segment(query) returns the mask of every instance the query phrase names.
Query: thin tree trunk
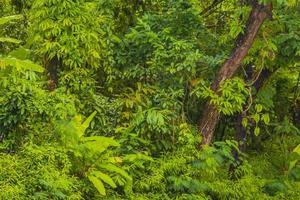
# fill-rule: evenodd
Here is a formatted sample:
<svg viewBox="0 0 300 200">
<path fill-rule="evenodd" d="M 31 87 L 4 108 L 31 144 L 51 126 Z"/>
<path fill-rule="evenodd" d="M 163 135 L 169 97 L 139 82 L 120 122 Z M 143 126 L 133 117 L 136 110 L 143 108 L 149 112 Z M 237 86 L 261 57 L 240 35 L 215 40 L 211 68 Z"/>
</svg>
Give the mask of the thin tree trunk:
<svg viewBox="0 0 300 200">
<path fill-rule="evenodd" d="M 58 79 L 59 81 L 58 72 L 58 68 L 61 64 L 59 60 L 56 57 L 49 60 L 47 56 L 45 56 L 44 60 L 44 64 L 46 71 L 46 72 L 48 76 L 48 90 L 52 91 L 56 89 L 58 85 Z"/>
<path fill-rule="evenodd" d="M 202 16 L 207 14 L 208 13 L 216 7 L 225 0 L 214 0 L 211 5 L 205 8 L 200 14 L 201 16 L 202 14 Z"/>
<path fill-rule="evenodd" d="M 233 50 L 230 56 L 222 66 L 218 73 L 216 78 L 211 87 L 216 92 L 219 88 L 221 83 L 225 80 L 231 78 L 240 66 L 241 63 L 247 54 L 253 43 L 261 26 L 268 15 L 271 13 L 272 7 L 271 5 L 261 5 L 257 3 L 254 3 L 245 28 L 244 33 L 237 39 L 236 46 Z M 199 120 L 198 127 L 199 130 L 203 136 L 202 144 L 210 144 L 212 140 L 215 129 L 220 117 L 220 113 L 218 111 L 216 107 L 208 102 L 205 109 L 201 120 Z"/>
<path fill-rule="evenodd" d="M 292 115 L 293 122 L 296 124 L 300 124 L 296 122 L 299 120 L 299 112 L 297 112 L 297 110 L 299 106 L 296 106 L 300 104 L 297 104 L 298 100 L 297 101 L 298 89 L 300 85 L 300 73 L 299 71 L 298 76 L 297 83 L 295 89 L 294 88 L 294 93 L 293 102 L 292 109 L 291 109 L 293 114 Z"/>
</svg>

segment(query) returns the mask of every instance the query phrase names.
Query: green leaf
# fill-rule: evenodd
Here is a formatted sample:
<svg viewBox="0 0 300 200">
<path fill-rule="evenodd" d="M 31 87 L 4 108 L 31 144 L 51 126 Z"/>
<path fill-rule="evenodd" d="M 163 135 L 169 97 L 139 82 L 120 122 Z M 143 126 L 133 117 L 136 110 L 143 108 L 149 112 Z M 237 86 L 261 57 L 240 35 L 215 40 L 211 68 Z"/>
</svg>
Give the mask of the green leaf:
<svg viewBox="0 0 300 200">
<path fill-rule="evenodd" d="M 79 145 L 85 148 L 94 153 L 99 154 L 105 151 L 106 151 L 109 146 L 119 146 L 119 143 L 112 138 L 100 136 L 94 136 L 90 137 L 81 137 L 81 142 L 83 143 Z"/>
<path fill-rule="evenodd" d="M 0 42 L 5 42 L 18 44 L 22 41 L 13 38 L 5 37 L 0 37 Z"/>
<path fill-rule="evenodd" d="M 242 121 L 243 128 L 244 126 L 246 128 L 248 125 L 248 119 L 247 118 L 243 118 Z"/>
<path fill-rule="evenodd" d="M 82 138 L 82 141 L 85 142 L 94 142 L 98 143 L 102 146 L 120 146 L 120 144 L 112 138 L 111 137 L 97 136 L 92 136 L 90 137 L 86 137 Z"/>
<path fill-rule="evenodd" d="M 92 182 L 94 186 L 100 194 L 104 196 L 106 195 L 106 191 L 104 186 L 101 180 L 100 180 L 96 177 L 91 175 L 87 177 L 89 178 L 88 179 Z"/>
<path fill-rule="evenodd" d="M 21 15 L 10 15 L 12 16 L 2 17 L 0 19 L 0 25 L 2 25 L 11 21 L 14 20 L 22 19 L 24 17 Z"/>
<path fill-rule="evenodd" d="M 290 172 L 295 166 L 298 161 L 299 160 L 294 160 L 290 162 L 289 165 L 288 171 Z"/>
<path fill-rule="evenodd" d="M 26 60 L 28 57 L 30 52 L 29 50 L 22 47 L 19 48 L 10 52 L 9 55 L 11 57 L 23 60 Z"/>
<path fill-rule="evenodd" d="M 112 164 L 101 164 L 100 167 L 109 171 L 114 172 L 121 175 L 125 178 L 130 181 L 132 181 L 132 179 L 125 170 L 122 169 Z"/>
<path fill-rule="evenodd" d="M 289 163 L 289 167 L 288 171 L 291 171 L 295 166 L 299 160 L 297 159 L 294 160 Z M 293 152 L 298 154 L 299 156 L 300 154 L 300 143 L 298 146 L 294 148 Z"/>
<path fill-rule="evenodd" d="M 82 123 L 80 128 L 81 128 L 82 133 L 86 132 L 85 131 L 88 127 L 90 123 L 97 113 L 97 111 L 95 111 Z"/>
<path fill-rule="evenodd" d="M 264 122 L 267 126 L 268 125 L 270 121 L 269 114 L 263 114 L 261 118 Z"/>
<path fill-rule="evenodd" d="M 260 115 L 256 113 L 256 114 L 253 115 L 253 118 L 256 123 L 258 123 L 260 120 Z"/>
<path fill-rule="evenodd" d="M 108 184 L 113 188 L 116 188 L 117 187 L 115 183 L 112 179 L 111 177 L 106 174 L 103 173 L 99 171 L 95 171 L 92 173 L 95 177 L 99 178 L 104 182 Z"/>
<path fill-rule="evenodd" d="M 257 136 L 260 134 L 260 128 L 259 127 L 255 127 L 254 133 L 256 137 Z"/>
<path fill-rule="evenodd" d="M 36 64 L 31 61 L 27 60 L 22 60 L 10 57 L 6 57 L 4 58 L 0 58 L 0 65 L 2 65 L 4 67 L 8 66 L 12 66 L 16 68 L 16 69 L 20 71 L 25 70 L 30 70 L 36 72 L 43 72 L 44 70 L 44 68 L 39 65 Z"/>
<path fill-rule="evenodd" d="M 297 0 L 287 0 L 286 2 L 287 6 L 292 7 L 297 5 Z"/>
<path fill-rule="evenodd" d="M 292 151 L 300 155 L 300 144 Z"/>
<path fill-rule="evenodd" d="M 277 0 L 277 2 L 280 6 L 281 5 L 284 3 L 284 0 Z"/>
<path fill-rule="evenodd" d="M 258 113 L 262 111 L 263 107 L 261 104 L 257 104 L 256 106 L 255 104 L 255 108 Z"/>
</svg>

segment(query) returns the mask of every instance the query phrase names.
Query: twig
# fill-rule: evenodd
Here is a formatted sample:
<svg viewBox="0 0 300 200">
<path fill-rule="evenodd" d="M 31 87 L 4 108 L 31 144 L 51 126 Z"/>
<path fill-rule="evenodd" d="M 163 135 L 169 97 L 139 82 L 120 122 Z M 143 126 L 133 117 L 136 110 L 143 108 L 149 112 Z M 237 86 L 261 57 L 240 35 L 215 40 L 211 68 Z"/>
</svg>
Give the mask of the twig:
<svg viewBox="0 0 300 200">
<path fill-rule="evenodd" d="M 262 73 L 263 69 L 262 67 L 259 72 L 256 76 L 255 79 L 250 83 L 246 85 L 249 86 L 249 87 L 253 85 L 258 79 L 259 78 L 261 73 Z"/>
<path fill-rule="evenodd" d="M 245 113 L 251 108 L 251 107 L 253 103 L 253 99 L 251 89 L 251 88 L 250 86 L 248 90 L 247 88 L 248 94 L 249 92 L 250 103 L 247 108 L 242 112 Z"/>
<path fill-rule="evenodd" d="M 200 14 L 202 16 L 214 9 L 217 5 L 223 2 L 225 0 L 214 0 L 212 4 L 204 9 Z"/>
</svg>

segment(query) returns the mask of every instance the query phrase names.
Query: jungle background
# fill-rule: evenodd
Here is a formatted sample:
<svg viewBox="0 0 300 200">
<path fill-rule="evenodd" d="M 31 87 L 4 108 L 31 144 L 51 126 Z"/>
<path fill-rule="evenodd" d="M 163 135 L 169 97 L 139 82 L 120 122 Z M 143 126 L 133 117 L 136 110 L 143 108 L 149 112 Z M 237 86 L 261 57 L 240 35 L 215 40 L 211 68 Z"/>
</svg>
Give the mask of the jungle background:
<svg viewBox="0 0 300 200">
<path fill-rule="evenodd" d="M 0 0 L 0 199 L 6 200 L 79 199 L 131 199 L 138 200 L 185 199 L 189 200 L 266 199 L 299 199 L 300 192 L 300 4 L 297 0 Z"/>
</svg>

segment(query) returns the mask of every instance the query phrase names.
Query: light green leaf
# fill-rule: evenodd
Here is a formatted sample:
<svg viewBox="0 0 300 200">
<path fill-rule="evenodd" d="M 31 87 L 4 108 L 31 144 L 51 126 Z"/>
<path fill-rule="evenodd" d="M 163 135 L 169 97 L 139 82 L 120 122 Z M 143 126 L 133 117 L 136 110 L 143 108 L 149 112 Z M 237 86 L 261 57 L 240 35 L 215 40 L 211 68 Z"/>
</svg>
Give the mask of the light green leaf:
<svg viewBox="0 0 300 200">
<path fill-rule="evenodd" d="M 288 171 L 290 171 L 294 168 L 298 161 L 299 160 L 294 160 L 290 162 L 289 165 Z"/>
<path fill-rule="evenodd" d="M 7 37 L 0 37 L 0 42 L 5 42 L 18 44 L 22 41 L 13 38 Z"/>
<path fill-rule="evenodd" d="M 81 142 L 83 143 L 79 145 L 97 154 L 99 154 L 105 151 L 110 146 L 119 146 L 119 143 L 112 138 L 100 136 L 94 136 L 90 137 L 81 137 Z"/>
<path fill-rule="evenodd" d="M 12 66 L 16 68 L 16 69 L 20 71 L 23 70 L 29 70 L 37 72 L 43 72 L 44 70 L 45 69 L 41 66 L 36 64 L 31 61 L 27 60 L 23 60 L 10 57 L 6 57 L 4 58 L 0 58 L 0 64 L 4 66 L 4 67 L 8 66 Z"/>
<path fill-rule="evenodd" d="M 263 114 L 261 118 L 264 122 L 267 126 L 268 125 L 270 121 L 269 114 Z"/>
<path fill-rule="evenodd" d="M 297 5 L 297 0 L 287 0 L 286 2 L 287 6 L 292 7 Z"/>
<path fill-rule="evenodd" d="M 87 177 L 89 178 L 88 179 L 92 182 L 94 186 L 98 191 L 101 195 L 105 196 L 106 195 L 106 191 L 104 186 L 101 180 L 100 180 L 96 177 L 91 175 Z"/>
<path fill-rule="evenodd" d="M 256 106 L 255 104 L 255 108 L 258 113 L 262 111 L 263 107 L 261 104 L 257 104 Z"/>
<path fill-rule="evenodd" d="M 10 52 L 9 55 L 11 57 L 23 60 L 26 60 L 28 57 L 30 52 L 29 50 L 22 47 L 19 48 Z"/>
<path fill-rule="evenodd" d="M 300 144 L 292 151 L 300 155 Z"/>
<path fill-rule="evenodd" d="M 289 167 L 288 171 L 291 171 L 295 166 L 299 160 L 297 159 L 295 160 L 294 160 L 289 163 Z M 293 152 L 298 154 L 299 156 L 300 154 L 300 143 L 298 146 L 294 148 Z"/>
<path fill-rule="evenodd" d="M 121 175 L 125 178 L 130 181 L 132 181 L 132 179 L 125 170 L 122 169 L 114 165 L 110 164 L 101 164 L 100 167 L 104 169 L 109 171 L 114 172 Z"/>
<path fill-rule="evenodd" d="M 80 128 L 81 128 L 82 133 L 86 132 L 85 131 L 88 127 L 90 123 L 94 117 L 97 113 L 97 111 L 95 111 L 82 123 Z"/>
<path fill-rule="evenodd" d="M 257 136 L 260 134 L 260 128 L 259 127 L 255 127 L 254 133 L 256 137 Z"/>
<path fill-rule="evenodd" d="M 12 16 L 2 17 L 0 19 L 0 25 L 2 25 L 11 21 L 14 20 L 22 19 L 24 17 L 21 15 L 10 15 Z"/>
<path fill-rule="evenodd" d="M 99 171 L 94 171 L 92 174 L 98 178 L 99 178 L 104 182 L 108 184 L 113 188 L 116 188 L 117 187 L 115 183 L 112 179 L 111 177 L 106 174 L 103 173 Z"/>
<path fill-rule="evenodd" d="M 244 126 L 246 128 L 248 125 L 248 119 L 247 118 L 243 118 L 242 121 L 243 128 Z"/>
<path fill-rule="evenodd" d="M 111 137 L 97 136 L 92 136 L 90 137 L 86 137 L 82 138 L 82 141 L 85 142 L 94 142 L 98 143 L 102 146 L 119 146 L 120 144 L 112 138 Z"/>
<path fill-rule="evenodd" d="M 253 118 L 256 123 L 258 123 L 260 120 L 260 115 L 256 113 L 257 114 L 254 114 L 252 118 Z"/>
</svg>

